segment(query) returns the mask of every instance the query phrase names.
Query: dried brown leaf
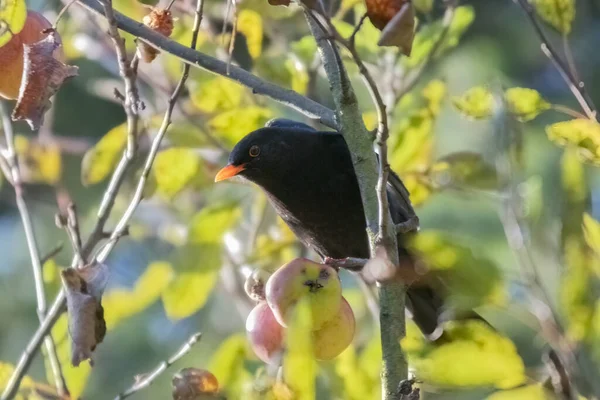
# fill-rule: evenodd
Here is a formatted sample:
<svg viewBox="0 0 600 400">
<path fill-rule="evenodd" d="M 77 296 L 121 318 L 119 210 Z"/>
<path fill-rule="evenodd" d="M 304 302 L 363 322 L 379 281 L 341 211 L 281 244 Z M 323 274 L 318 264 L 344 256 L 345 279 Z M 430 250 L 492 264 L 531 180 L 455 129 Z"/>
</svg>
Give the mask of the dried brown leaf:
<svg viewBox="0 0 600 400">
<path fill-rule="evenodd" d="M 103 309 L 100 300 L 108 278 L 108 270 L 105 264 L 95 263 L 79 269 L 69 268 L 61 271 L 61 279 L 66 292 L 69 326 L 69 331 L 71 339 L 72 357 L 72 365 L 77 366 L 83 361 L 89 359 L 92 364 L 92 354 L 97 344 L 101 343 L 106 333 L 106 328 Z"/>
<path fill-rule="evenodd" d="M 144 25 L 157 32 L 169 38 L 172 33 L 174 25 L 174 20 L 171 11 L 166 9 L 156 7 L 151 9 L 150 13 L 144 16 L 142 21 Z M 140 57 L 144 62 L 149 63 L 153 61 L 160 52 L 159 50 L 143 42 L 138 42 L 138 50 Z"/>
<path fill-rule="evenodd" d="M 413 5 L 410 3 L 405 3 L 400 10 L 385 26 L 382 31 L 380 38 L 378 42 L 378 46 L 395 46 L 401 49 L 404 55 L 410 56 L 414 37 L 414 30 L 415 26 L 414 22 L 415 18 L 415 13 Z"/>
<path fill-rule="evenodd" d="M 367 10 L 367 14 L 372 24 L 380 30 L 383 30 L 388 23 L 398 14 L 405 5 L 410 4 L 409 0 L 365 0 Z"/>
<path fill-rule="evenodd" d="M 172 382 L 173 386 L 173 400 L 194 400 L 198 399 L 211 398 L 217 395 L 219 388 L 219 384 L 215 376 L 210 372 L 206 370 L 197 368 L 184 368 L 173 376 Z"/>
<path fill-rule="evenodd" d="M 46 38 L 30 45 L 24 43 L 24 69 L 18 99 L 12 114 L 13 121 L 26 120 L 33 131 L 37 129 L 43 121 L 44 114 L 51 104 L 50 99 L 60 88 L 65 80 L 78 74 L 78 68 L 74 66 L 69 66 L 54 58 L 53 53 L 60 45 L 60 39 L 56 31 L 51 31 Z"/>
</svg>

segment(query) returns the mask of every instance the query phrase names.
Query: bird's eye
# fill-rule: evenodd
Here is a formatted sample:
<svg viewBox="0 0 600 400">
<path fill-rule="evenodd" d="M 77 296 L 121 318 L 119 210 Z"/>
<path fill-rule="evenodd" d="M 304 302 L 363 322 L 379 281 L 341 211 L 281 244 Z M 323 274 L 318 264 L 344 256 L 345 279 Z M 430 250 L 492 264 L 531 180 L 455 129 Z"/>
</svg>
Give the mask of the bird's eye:
<svg viewBox="0 0 600 400">
<path fill-rule="evenodd" d="M 260 153 L 260 149 L 257 145 L 253 145 L 249 150 L 249 155 L 252 157 L 257 157 Z"/>
</svg>

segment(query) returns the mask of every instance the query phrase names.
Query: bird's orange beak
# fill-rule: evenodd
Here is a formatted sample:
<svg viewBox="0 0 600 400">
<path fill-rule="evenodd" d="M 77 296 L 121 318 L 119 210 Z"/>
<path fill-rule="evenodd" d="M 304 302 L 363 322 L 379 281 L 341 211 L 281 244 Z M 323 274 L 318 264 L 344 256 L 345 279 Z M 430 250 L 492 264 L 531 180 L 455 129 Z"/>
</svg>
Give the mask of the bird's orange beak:
<svg viewBox="0 0 600 400">
<path fill-rule="evenodd" d="M 237 175 L 241 172 L 246 169 L 246 165 L 245 164 L 237 165 L 228 164 L 223 168 L 219 171 L 215 177 L 215 182 L 219 182 L 230 178 Z"/>
</svg>

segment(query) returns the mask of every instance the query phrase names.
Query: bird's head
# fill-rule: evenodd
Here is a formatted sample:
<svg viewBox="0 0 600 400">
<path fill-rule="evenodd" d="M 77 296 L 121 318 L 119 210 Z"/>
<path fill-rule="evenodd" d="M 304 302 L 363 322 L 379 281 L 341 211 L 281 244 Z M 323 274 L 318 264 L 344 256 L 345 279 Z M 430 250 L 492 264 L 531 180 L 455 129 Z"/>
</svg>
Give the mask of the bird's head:
<svg viewBox="0 0 600 400">
<path fill-rule="evenodd" d="M 278 128 L 268 127 L 259 129 L 250 133 L 235 145 L 229 157 L 228 164 L 218 172 L 215 178 L 215 182 L 222 181 L 237 176 L 241 176 L 260 184 L 261 178 L 274 178 L 285 175 L 286 171 L 289 167 L 291 161 L 293 145 L 292 144 L 294 134 Z"/>
</svg>

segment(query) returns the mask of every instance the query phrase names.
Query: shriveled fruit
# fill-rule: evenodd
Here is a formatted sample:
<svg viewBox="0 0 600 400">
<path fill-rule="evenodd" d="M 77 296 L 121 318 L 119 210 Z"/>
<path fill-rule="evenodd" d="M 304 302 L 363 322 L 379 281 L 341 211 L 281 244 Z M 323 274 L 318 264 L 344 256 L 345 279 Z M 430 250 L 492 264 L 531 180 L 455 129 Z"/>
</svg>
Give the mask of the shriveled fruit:
<svg viewBox="0 0 600 400">
<path fill-rule="evenodd" d="M 246 326 L 247 336 L 256 355 L 264 362 L 274 364 L 278 363 L 278 356 L 281 352 L 283 348 L 284 333 L 284 329 L 277 321 L 272 311 L 266 302 L 260 302 L 251 312 L 246 321 Z"/>
<path fill-rule="evenodd" d="M 336 270 L 329 265 L 319 264 L 305 258 L 298 258 L 279 268 L 268 280 L 265 291 L 267 301 L 280 325 L 286 326 L 289 311 L 301 298 L 306 297 L 311 305 L 313 329 L 320 329 L 325 322 L 331 319 L 337 314 L 341 304 L 341 284 Z"/>
<path fill-rule="evenodd" d="M 52 27 L 52 24 L 42 15 L 34 11 L 28 10 L 26 21 L 22 30 L 11 38 L 10 41 L 0 48 L 0 96 L 9 99 L 15 99 L 18 97 L 23 73 L 24 63 L 24 54 L 23 45 L 36 43 L 49 35 L 44 31 Z M 58 47 L 54 52 L 53 56 L 60 61 L 64 61 L 64 54 L 62 47 Z"/>
<path fill-rule="evenodd" d="M 335 358 L 340 354 L 351 344 L 354 337 L 355 329 L 355 318 L 351 307 L 344 297 L 342 297 L 342 303 L 338 313 L 334 318 L 324 324 L 320 329 L 313 332 L 313 341 L 315 357 L 321 360 L 329 360 Z"/>
<path fill-rule="evenodd" d="M 269 272 L 263 269 L 257 268 L 249 275 L 245 282 L 244 288 L 248 296 L 257 302 L 265 300 L 265 289 L 266 283 L 270 276 Z"/>
<path fill-rule="evenodd" d="M 197 368 L 184 368 L 173 376 L 172 382 L 173 388 L 173 400 L 189 400 L 203 398 L 208 398 L 218 393 L 219 385 L 217 378 L 209 371 Z"/>
</svg>

